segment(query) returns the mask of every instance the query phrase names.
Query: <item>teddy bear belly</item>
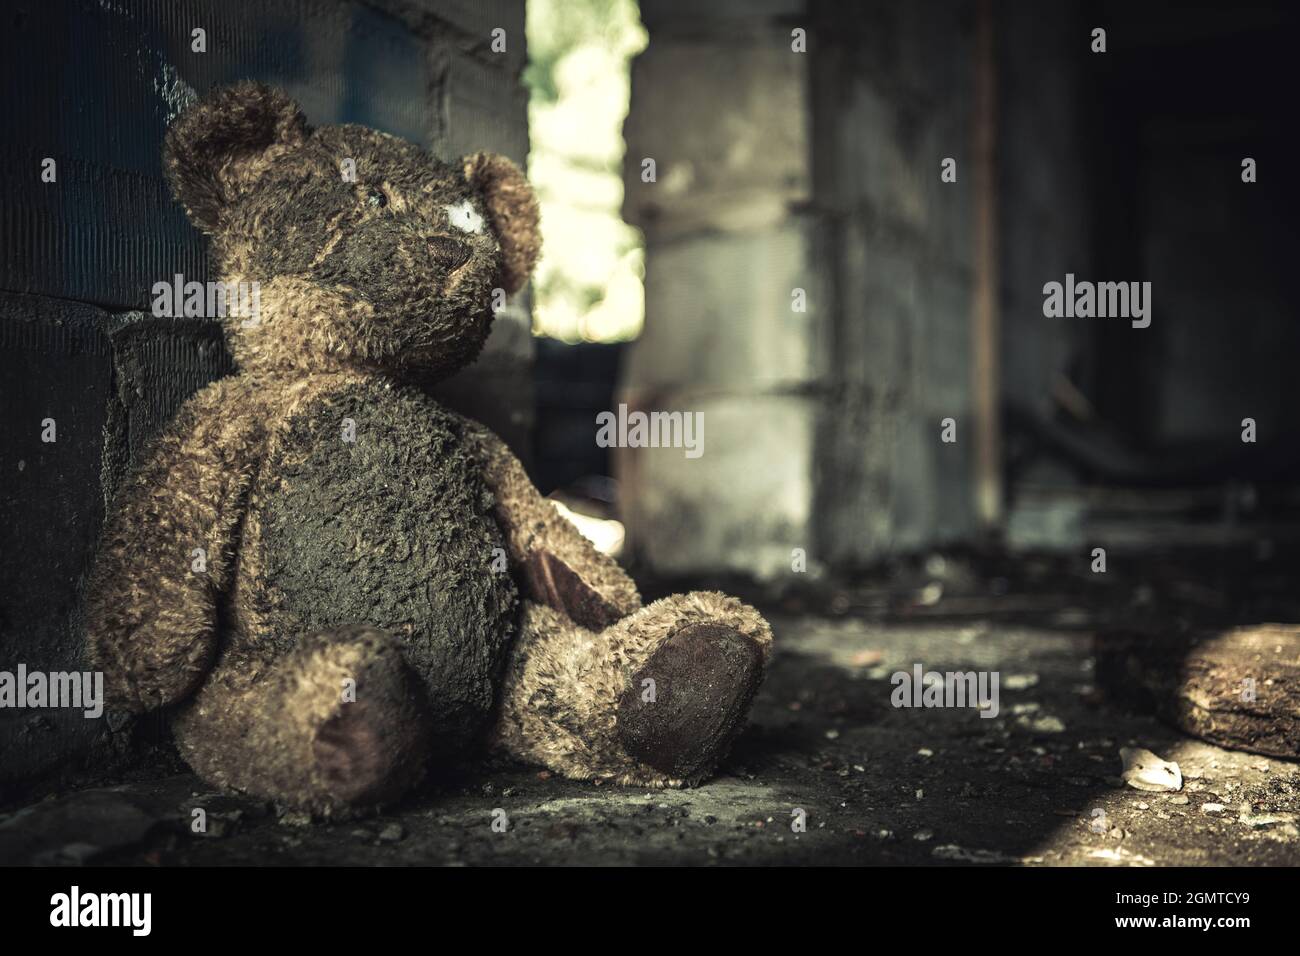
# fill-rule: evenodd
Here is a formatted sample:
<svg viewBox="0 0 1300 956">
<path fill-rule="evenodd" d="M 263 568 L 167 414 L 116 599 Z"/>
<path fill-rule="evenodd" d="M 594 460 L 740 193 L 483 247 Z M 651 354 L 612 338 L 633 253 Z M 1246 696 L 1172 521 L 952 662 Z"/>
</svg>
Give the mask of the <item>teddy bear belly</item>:
<svg viewBox="0 0 1300 956">
<path fill-rule="evenodd" d="M 490 713 L 505 648 L 515 629 L 516 592 L 509 574 L 493 573 L 494 558 L 505 545 L 477 464 L 460 441 L 458 421 L 425 395 L 368 382 L 322 397 L 285 425 L 276 443 L 255 500 L 257 541 L 270 641 L 292 640 L 292 635 L 360 623 L 385 628 L 401 642 L 407 660 L 423 680 L 441 748 L 452 754 L 473 739 Z"/>
</svg>

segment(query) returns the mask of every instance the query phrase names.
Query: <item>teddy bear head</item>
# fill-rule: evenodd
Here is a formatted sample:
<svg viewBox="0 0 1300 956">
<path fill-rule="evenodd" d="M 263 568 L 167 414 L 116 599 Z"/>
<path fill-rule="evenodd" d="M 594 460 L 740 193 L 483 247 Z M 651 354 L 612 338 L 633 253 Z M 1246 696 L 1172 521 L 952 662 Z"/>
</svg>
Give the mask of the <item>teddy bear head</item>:
<svg viewBox="0 0 1300 956">
<path fill-rule="evenodd" d="M 210 237 L 216 269 L 228 290 L 256 288 L 255 311 L 243 310 L 224 319 L 235 360 L 244 368 L 313 370 L 346 367 L 407 371 L 434 378 L 448 375 L 476 358 L 487 336 L 495 308 L 526 282 L 539 253 L 538 210 L 534 195 L 519 167 L 502 156 L 482 152 L 449 164 L 398 138 L 357 125 L 309 127 L 299 107 L 283 93 L 260 84 L 246 83 L 216 90 L 184 112 L 166 133 L 164 166 L 173 190 L 194 224 Z"/>
</svg>

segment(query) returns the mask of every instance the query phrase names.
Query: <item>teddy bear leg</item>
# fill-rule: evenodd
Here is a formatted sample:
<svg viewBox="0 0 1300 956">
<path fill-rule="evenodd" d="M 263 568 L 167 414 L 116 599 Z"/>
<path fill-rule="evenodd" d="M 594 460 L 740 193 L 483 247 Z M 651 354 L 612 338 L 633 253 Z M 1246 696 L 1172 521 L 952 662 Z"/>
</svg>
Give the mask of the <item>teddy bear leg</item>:
<svg viewBox="0 0 1300 956">
<path fill-rule="evenodd" d="M 178 715 L 174 727 L 180 752 L 192 768 L 210 782 L 322 815 L 390 802 L 409 790 L 422 776 L 430 742 L 422 689 L 394 639 L 384 631 L 366 627 L 348 627 L 303 636 L 292 650 L 269 662 L 232 654 L 220 662 L 199 693 Z"/>
<path fill-rule="evenodd" d="M 608 779 L 625 784 L 672 786 L 696 783 L 709 775 L 742 727 L 755 692 L 761 682 L 772 639 L 769 625 L 756 611 L 737 600 L 712 591 L 672 596 L 646 606 L 598 632 L 581 627 L 558 610 L 526 601 L 520 636 L 512 647 L 494 741 L 513 755 L 577 779 Z"/>
</svg>

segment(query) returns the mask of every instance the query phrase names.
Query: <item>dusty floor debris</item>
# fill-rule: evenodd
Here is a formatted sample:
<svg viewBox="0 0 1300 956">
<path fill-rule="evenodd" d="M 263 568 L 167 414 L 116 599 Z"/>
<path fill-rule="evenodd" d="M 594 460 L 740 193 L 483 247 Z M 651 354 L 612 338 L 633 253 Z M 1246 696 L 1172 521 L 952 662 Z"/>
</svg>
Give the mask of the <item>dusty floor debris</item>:
<svg viewBox="0 0 1300 956">
<path fill-rule="evenodd" d="M 1116 710 L 1090 690 L 1092 664 L 1087 633 L 1019 625 L 929 620 L 913 623 L 773 615 L 779 649 L 748 728 L 718 777 L 695 790 L 651 791 L 577 783 L 524 766 L 491 761 L 424 789 L 417 797 L 375 818 L 324 824 L 276 814 L 273 807 L 216 793 L 188 773 L 139 772 L 129 780 L 59 795 L 10 811 L 0 824 L 0 862 L 163 864 L 886 864 L 1031 865 L 1300 864 L 1300 765 L 1226 750 L 1184 736 L 1153 719 Z M 972 708 L 893 708 L 890 675 L 919 663 L 938 671 L 994 670 L 1039 677 L 1005 686 L 999 716 L 988 719 Z M 1185 792 L 1136 792 L 1116 775 L 1116 748 L 1149 747 L 1180 766 Z M 1016 704 L 1032 704 L 1059 719 L 1060 729 L 1018 720 Z M 204 810 L 206 828 L 195 831 L 196 810 Z M 805 812 L 802 832 L 793 827 L 797 808 Z"/>
</svg>

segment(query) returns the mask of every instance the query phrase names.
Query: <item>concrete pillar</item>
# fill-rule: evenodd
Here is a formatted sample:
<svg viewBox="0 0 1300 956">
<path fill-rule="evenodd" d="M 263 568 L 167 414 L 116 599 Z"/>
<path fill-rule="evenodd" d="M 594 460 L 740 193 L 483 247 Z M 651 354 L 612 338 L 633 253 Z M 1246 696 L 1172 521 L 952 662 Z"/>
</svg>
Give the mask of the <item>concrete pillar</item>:
<svg viewBox="0 0 1300 956">
<path fill-rule="evenodd" d="M 827 373 L 825 272 L 813 267 L 819 220 L 808 208 L 812 193 L 807 54 L 792 51 L 791 29 L 803 23 L 802 2 L 712 5 L 644 1 L 641 7 L 650 45 L 633 63 L 631 108 L 625 129 L 625 215 L 646 237 L 646 321 L 644 334 L 631 348 L 618 395 L 632 409 L 703 413 L 703 455 L 690 460 L 681 449 L 620 449 L 614 457 L 623 488 L 624 513 L 636 557 L 663 574 L 738 572 L 772 576 L 789 570 L 791 548 L 810 548 L 813 534 L 814 456 L 821 387 Z M 655 163 L 655 181 L 642 180 L 645 160 Z M 794 310 L 796 290 L 802 290 L 806 311 Z"/>
<path fill-rule="evenodd" d="M 632 104 L 627 124 L 626 215 L 647 234 L 646 331 L 631 351 L 621 393 L 629 406 L 705 412 L 705 455 L 688 461 L 678 449 L 624 450 L 618 455 L 631 548 L 654 569 L 665 574 L 739 572 L 764 577 L 790 575 L 792 549 L 805 548 L 810 566 L 863 564 L 896 551 L 959 539 L 973 531 L 970 354 L 971 301 L 970 89 L 973 76 L 971 4 L 892 1 L 868 4 L 721 4 L 705 15 L 678 3 L 643 3 L 651 43 L 634 64 Z M 940 182 L 941 161 L 950 156 L 958 162 L 958 183 Z M 656 159 L 657 182 L 641 182 L 641 162 Z M 955 421 L 957 442 L 939 440 L 944 418 Z M 807 30 L 807 53 L 792 51 L 795 29 Z M 796 288 L 806 292 L 807 312 L 791 311 Z"/>
</svg>

